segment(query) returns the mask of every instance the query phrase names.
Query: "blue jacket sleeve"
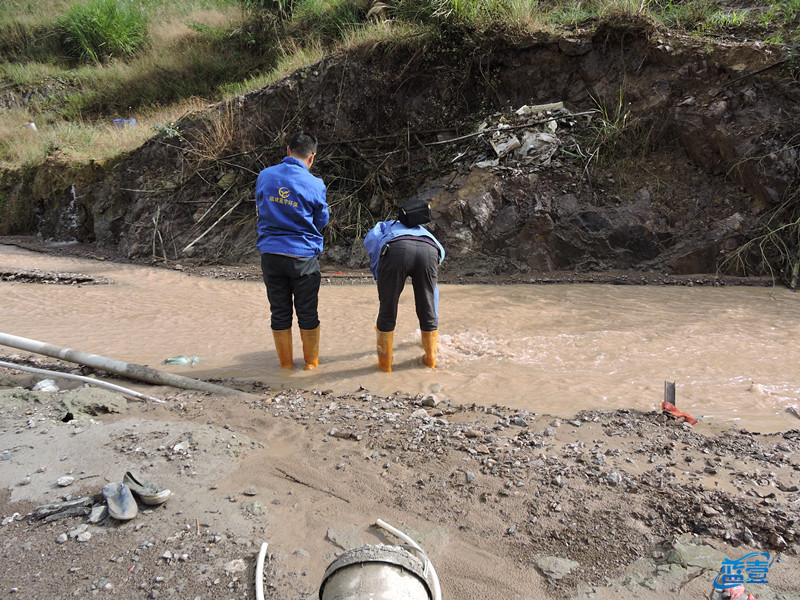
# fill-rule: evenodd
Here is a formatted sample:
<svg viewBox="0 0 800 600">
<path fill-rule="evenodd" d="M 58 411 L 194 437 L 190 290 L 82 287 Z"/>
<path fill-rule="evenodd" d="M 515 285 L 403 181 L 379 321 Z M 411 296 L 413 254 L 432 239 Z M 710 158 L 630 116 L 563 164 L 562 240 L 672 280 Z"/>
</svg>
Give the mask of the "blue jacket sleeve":
<svg viewBox="0 0 800 600">
<path fill-rule="evenodd" d="M 323 184 L 319 199 L 319 203 L 317 207 L 315 207 L 313 218 L 313 222 L 318 231 L 321 231 L 329 223 L 329 209 L 326 200 L 326 189 Z"/>
<path fill-rule="evenodd" d="M 379 222 L 368 232 L 363 241 L 364 245 L 370 259 L 370 269 L 375 279 L 377 279 L 377 270 L 380 257 L 380 253 L 384 240 L 384 230 L 385 222 Z"/>
</svg>

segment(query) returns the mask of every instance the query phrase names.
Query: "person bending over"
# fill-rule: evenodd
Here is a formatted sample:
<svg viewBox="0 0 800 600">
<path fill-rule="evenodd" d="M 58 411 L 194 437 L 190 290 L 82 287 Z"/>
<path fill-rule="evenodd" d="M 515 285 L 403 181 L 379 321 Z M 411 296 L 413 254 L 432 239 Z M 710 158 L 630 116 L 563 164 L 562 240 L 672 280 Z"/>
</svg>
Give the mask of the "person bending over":
<svg viewBox="0 0 800 600">
<path fill-rule="evenodd" d="M 391 372 L 393 353 L 393 335 L 396 323 L 399 298 L 404 288 L 406 279 L 411 277 L 414 294 L 416 312 L 419 322 L 424 352 L 423 362 L 430 368 L 435 368 L 438 346 L 438 266 L 444 259 L 445 251 L 437 239 L 421 225 L 407 219 L 378 222 L 364 238 L 364 245 L 370 258 L 370 269 L 377 282 L 379 301 L 379 310 L 376 323 L 378 367 L 381 371 Z M 405 213 L 402 207 L 400 213 L 401 219 Z"/>
</svg>

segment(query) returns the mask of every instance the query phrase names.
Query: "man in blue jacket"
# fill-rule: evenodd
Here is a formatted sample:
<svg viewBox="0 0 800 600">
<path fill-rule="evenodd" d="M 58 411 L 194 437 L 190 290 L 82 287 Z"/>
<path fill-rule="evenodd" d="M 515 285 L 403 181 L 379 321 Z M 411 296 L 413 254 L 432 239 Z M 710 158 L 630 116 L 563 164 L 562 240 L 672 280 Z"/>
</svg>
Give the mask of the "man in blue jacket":
<svg viewBox="0 0 800 600">
<path fill-rule="evenodd" d="M 257 179 L 255 193 L 257 212 L 257 246 L 261 254 L 261 266 L 270 306 L 273 337 L 281 368 L 293 369 L 292 331 L 293 303 L 299 325 L 306 371 L 319 365 L 319 338 L 318 295 L 321 279 L 318 257 L 323 248 L 322 230 L 329 221 L 325 182 L 309 173 L 317 152 L 317 139 L 313 134 L 301 130 L 292 137 L 287 150 L 287 155 L 280 164 L 262 170 Z"/>
<path fill-rule="evenodd" d="M 399 298 L 407 278 L 411 276 L 424 353 L 423 361 L 429 368 L 434 368 L 438 349 L 438 265 L 443 261 L 445 253 L 443 247 L 433 235 L 420 225 L 407 225 L 398 220 L 378 222 L 364 238 L 364 244 L 370 259 L 371 271 L 377 282 L 380 307 L 376 323 L 377 341 L 378 369 L 391 373 L 393 354 L 393 335 L 396 323 Z"/>
</svg>

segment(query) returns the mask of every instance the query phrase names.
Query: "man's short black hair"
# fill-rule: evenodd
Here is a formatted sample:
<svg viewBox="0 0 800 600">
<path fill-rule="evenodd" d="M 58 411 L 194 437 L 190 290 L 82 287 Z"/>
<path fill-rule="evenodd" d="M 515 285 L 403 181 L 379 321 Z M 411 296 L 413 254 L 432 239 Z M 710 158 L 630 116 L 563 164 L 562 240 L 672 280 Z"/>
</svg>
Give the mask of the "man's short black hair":
<svg viewBox="0 0 800 600">
<path fill-rule="evenodd" d="M 293 135 L 289 144 L 289 147 L 292 153 L 304 158 L 306 158 L 317 151 L 317 137 L 312 133 L 304 130 L 300 130 Z"/>
</svg>

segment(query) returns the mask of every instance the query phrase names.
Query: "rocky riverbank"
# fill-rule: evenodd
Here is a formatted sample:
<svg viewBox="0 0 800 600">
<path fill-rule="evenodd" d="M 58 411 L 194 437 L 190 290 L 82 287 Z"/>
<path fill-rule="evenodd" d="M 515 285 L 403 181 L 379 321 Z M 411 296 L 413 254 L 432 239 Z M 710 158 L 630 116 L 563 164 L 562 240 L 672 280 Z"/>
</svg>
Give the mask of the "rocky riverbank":
<svg viewBox="0 0 800 600">
<path fill-rule="evenodd" d="M 2 513 L 0 587 L 18 598 L 113 596 L 120 598 L 253 598 L 256 556 L 263 541 L 269 543 L 265 569 L 265 598 L 315 598 L 325 569 L 343 550 L 365 544 L 400 543 L 373 526 L 379 518 L 408 533 L 424 548 L 438 573 L 444 598 L 705 598 L 724 561 L 770 552 L 768 583 L 746 583 L 756 598 L 800 599 L 798 546 L 800 429 L 768 434 L 703 420 L 693 426 L 658 411 L 585 411 L 566 419 L 490 406 L 450 404 L 436 397 L 403 394 L 381 397 L 362 389 L 338 397 L 325 390 L 271 389 L 264 383 L 219 382 L 249 392 L 245 398 L 226 398 L 162 388 L 146 391 L 163 402 L 141 402 L 54 376 L 59 391 L 33 391 L 42 375 L 0 368 Z M 119 480 L 130 469 L 174 491 L 165 505 L 142 509 L 135 519 L 123 523 L 96 513 L 45 520 L 36 517 L 36 506 L 86 497 L 102 508 L 101 486 Z M 20 355 L 2 357 L 27 366 L 77 372 L 77 366 Z"/>
<path fill-rule="evenodd" d="M 450 270 L 446 261 L 441 268 L 438 281 L 445 284 L 535 284 L 588 283 L 626 285 L 727 286 L 768 286 L 783 285 L 771 277 L 741 277 L 719 273 L 713 274 L 671 274 L 659 271 L 623 270 L 585 271 L 558 270 L 508 275 L 464 275 L 455 270 Z M 177 261 L 158 259 L 129 259 L 112 250 L 99 247 L 95 244 L 75 243 L 63 244 L 45 240 L 35 236 L 0 236 L 0 243 L 50 255 L 70 256 L 93 260 L 111 260 L 117 262 L 127 262 L 181 271 L 196 276 L 232 280 L 250 280 L 261 281 L 262 276 L 259 263 L 208 263 L 204 260 L 188 258 Z M 89 284 L 106 283 L 100 280 L 90 280 L 84 274 L 36 272 L 13 270 L 0 271 L 0 280 L 67 284 Z M 355 269 L 323 258 L 324 284 L 349 284 L 370 283 L 374 280 L 368 269 Z"/>
</svg>

